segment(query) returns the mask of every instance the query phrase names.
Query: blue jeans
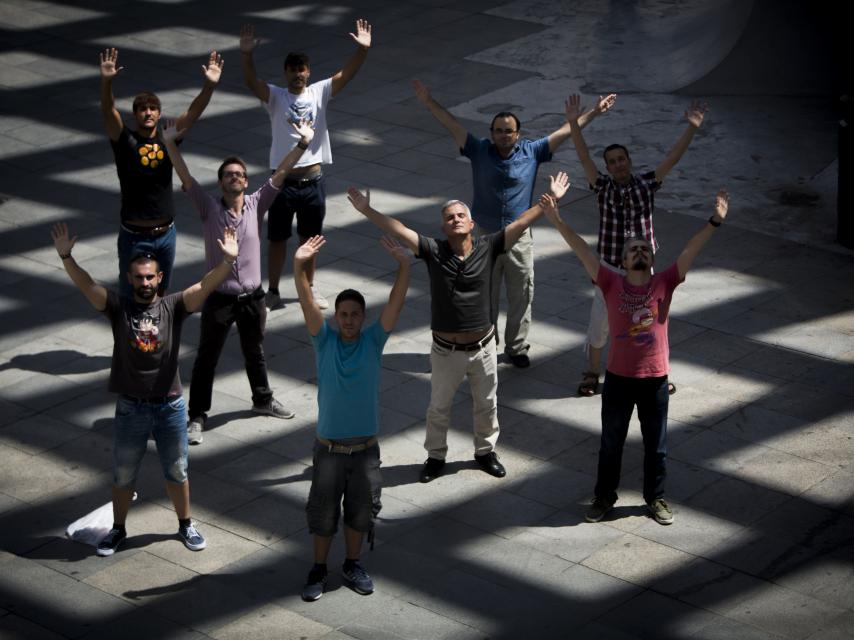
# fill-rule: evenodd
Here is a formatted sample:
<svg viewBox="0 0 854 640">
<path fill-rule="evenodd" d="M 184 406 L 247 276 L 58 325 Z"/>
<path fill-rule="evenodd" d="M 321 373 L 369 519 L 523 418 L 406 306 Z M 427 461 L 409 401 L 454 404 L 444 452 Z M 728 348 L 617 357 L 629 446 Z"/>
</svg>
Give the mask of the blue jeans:
<svg viewBox="0 0 854 640">
<path fill-rule="evenodd" d="M 371 530 L 374 519 L 381 509 L 381 493 L 380 452 L 378 444 L 351 454 L 330 452 L 326 446 L 316 441 L 314 449 L 312 482 L 306 509 L 309 529 L 312 534 L 327 537 L 336 533 L 343 496 L 344 522 L 349 528 L 365 534 Z"/>
<path fill-rule="evenodd" d="M 142 459 L 146 451 L 149 434 L 153 433 L 159 458 L 166 480 L 180 485 L 187 480 L 188 462 L 187 420 L 186 405 L 182 395 L 161 404 L 139 401 L 120 394 L 117 401 L 114 428 L 113 465 L 114 487 L 133 489 Z"/>
<path fill-rule="evenodd" d="M 601 414 L 602 430 L 595 496 L 609 503 L 615 503 L 618 497 L 616 492 L 620 479 L 622 454 L 633 409 L 637 406 L 644 448 L 644 466 L 643 495 L 645 502 L 649 503 L 658 498 L 663 497 L 666 473 L 666 436 L 669 399 L 667 376 L 651 378 L 632 378 L 619 376 L 606 370 L 603 389 Z"/>
<path fill-rule="evenodd" d="M 161 290 L 165 291 L 169 285 L 176 252 L 176 241 L 177 233 L 174 223 L 163 235 L 153 238 L 145 234 L 132 232 L 120 227 L 117 243 L 119 264 L 118 287 L 121 296 L 133 298 L 133 288 L 128 279 L 127 274 L 132 257 L 140 253 L 150 253 L 157 257 L 159 270 L 163 272 L 163 278 L 161 282 Z"/>
</svg>

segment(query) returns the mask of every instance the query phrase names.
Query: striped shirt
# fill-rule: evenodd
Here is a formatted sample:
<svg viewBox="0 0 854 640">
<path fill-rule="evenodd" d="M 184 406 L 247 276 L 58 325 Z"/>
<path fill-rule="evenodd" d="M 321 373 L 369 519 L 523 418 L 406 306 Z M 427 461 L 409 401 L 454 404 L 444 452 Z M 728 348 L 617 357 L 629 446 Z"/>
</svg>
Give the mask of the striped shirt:
<svg viewBox="0 0 854 640">
<path fill-rule="evenodd" d="M 649 241 L 655 251 L 658 247 L 654 234 L 652 215 L 654 207 L 654 194 L 662 185 L 656 179 L 654 170 L 643 174 L 632 174 L 630 180 L 625 184 L 618 184 L 610 176 L 600 173 L 596 183 L 590 187 L 596 193 L 600 219 L 598 251 L 602 259 L 614 266 L 619 267 L 622 261 L 622 251 L 626 239 L 632 237 L 642 237 Z"/>
</svg>

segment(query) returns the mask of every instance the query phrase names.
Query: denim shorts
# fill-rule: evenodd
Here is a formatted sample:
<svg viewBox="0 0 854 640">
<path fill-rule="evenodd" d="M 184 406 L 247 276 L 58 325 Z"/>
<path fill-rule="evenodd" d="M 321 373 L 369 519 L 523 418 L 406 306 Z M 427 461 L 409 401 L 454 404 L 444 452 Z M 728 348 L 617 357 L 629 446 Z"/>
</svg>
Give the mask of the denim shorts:
<svg viewBox="0 0 854 640">
<path fill-rule="evenodd" d="M 312 482 L 306 509 L 310 533 L 321 536 L 331 536 L 336 532 L 343 498 L 344 522 L 349 528 L 365 534 L 371 530 L 374 519 L 381 509 L 381 496 L 380 451 L 378 443 L 362 451 L 350 454 L 329 452 L 327 447 L 315 441 Z"/>
<path fill-rule="evenodd" d="M 167 481 L 180 484 L 187 480 L 188 462 L 187 418 L 185 401 L 182 396 L 161 404 L 151 404 L 120 395 L 117 401 L 114 428 L 113 465 L 114 486 L 121 488 L 133 488 L 143 456 L 146 452 L 149 434 L 153 433 L 162 469 Z"/>
</svg>

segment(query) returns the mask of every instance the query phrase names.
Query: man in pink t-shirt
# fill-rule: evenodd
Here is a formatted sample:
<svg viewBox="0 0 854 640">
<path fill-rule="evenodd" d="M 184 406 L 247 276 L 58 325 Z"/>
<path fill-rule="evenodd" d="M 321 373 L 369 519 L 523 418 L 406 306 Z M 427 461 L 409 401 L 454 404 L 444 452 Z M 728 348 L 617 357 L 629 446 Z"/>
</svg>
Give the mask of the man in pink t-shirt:
<svg viewBox="0 0 854 640">
<path fill-rule="evenodd" d="M 644 447 L 644 469 L 643 496 L 653 518 L 661 524 L 672 524 L 673 513 L 664 499 L 664 485 L 666 473 L 666 429 L 669 398 L 667 377 L 669 369 L 668 320 L 673 291 L 682 282 L 697 255 L 726 217 L 728 208 L 728 194 L 723 189 L 717 193 L 715 212 L 701 231 L 691 238 L 674 264 L 659 273 L 652 273 L 654 259 L 653 248 L 645 238 L 626 239 L 622 254 L 622 266 L 626 272 L 625 276 L 600 267 L 600 259 L 584 240 L 561 219 L 555 201 L 546 194 L 541 201 L 547 216 L 577 255 L 591 278 L 601 290 L 607 307 L 609 328 L 613 341 L 609 352 L 602 398 L 602 429 L 597 478 L 592 504 L 585 515 L 588 522 L 599 522 L 616 503 L 623 448 L 633 410 L 637 406 Z"/>
</svg>

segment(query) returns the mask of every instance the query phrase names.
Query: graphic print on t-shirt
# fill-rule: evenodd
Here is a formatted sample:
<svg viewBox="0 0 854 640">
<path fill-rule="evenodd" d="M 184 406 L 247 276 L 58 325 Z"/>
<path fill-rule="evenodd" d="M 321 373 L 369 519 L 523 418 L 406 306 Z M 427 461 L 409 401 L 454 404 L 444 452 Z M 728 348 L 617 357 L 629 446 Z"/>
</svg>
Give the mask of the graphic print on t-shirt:
<svg viewBox="0 0 854 640">
<path fill-rule="evenodd" d="M 161 350 L 163 346 L 160 336 L 160 332 L 159 328 L 160 320 L 160 316 L 153 316 L 146 311 L 138 315 L 132 316 L 130 324 L 133 338 L 132 337 L 131 346 L 136 349 L 145 353 L 153 353 Z"/>
<path fill-rule="evenodd" d="M 651 300 L 652 296 L 651 287 L 641 293 L 631 293 L 623 289 L 619 294 L 619 312 L 630 316 L 630 324 L 627 332 L 616 337 L 623 339 L 630 339 L 636 345 L 640 346 L 655 343 L 655 335 L 651 330 L 657 315 Z"/>
<path fill-rule="evenodd" d="M 140 164 L 144 167 L 156 168 L 164 158 L 164 152 L 160 144 L 155 142 L 156 143 L 145 143 L 138 146 L 137 150 L 140 157 Z"/>
<path fill-rule="evenodd" d="M 290 104 L 287 111 L 287 122 L 294 124 L 306 119 L 313 128 L 317 117 L 315 102 L 311 101 L 299 101 L 299 100 Z"/>
</svg>

